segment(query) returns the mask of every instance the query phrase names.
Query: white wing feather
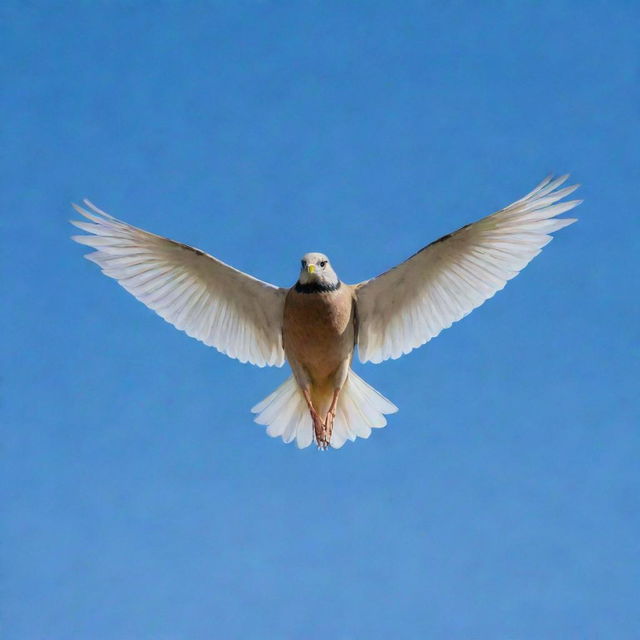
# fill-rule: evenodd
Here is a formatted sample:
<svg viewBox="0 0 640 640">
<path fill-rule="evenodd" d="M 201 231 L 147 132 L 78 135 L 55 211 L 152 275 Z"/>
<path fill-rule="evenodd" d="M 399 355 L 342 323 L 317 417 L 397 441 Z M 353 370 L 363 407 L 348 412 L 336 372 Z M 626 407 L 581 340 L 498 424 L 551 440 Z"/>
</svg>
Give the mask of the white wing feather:
<svg viewBox="0 0 640 640">
<path fill-rule="evenodd" d="M 227 265 L 202 251 L 131 226 L 110 216 L 85 200 L 85 204 L 92 212 L 73 204 L 76 211 L 92 222 L 71 221 L 75 226 L 92 235 L 72 236 L 75 241 L 97 249 L 84 257 L 99 265 L 106 275 L 117 280 L 126 290 L 178 329 L 231 357 L 260 366 L 270 365 L 281 366 L 285 359 L 281 338 L 282 318 L 286 291 L 256 279 Z"/>
<path fill-rule="evenodd" d="M 360 361 L 377 363 L 390 358 L 395 359 L 428 341 L 465 316 L 504 287 L 507 281 L 517 275 L 553 238 L 549 234 L 573 223 L 575 219 L 555 217 L 577 206 L 580 200 L 557 203 L 576 189 L 579 185 L 558 189 L 569 176 L 552 180 L 550 176 L 527 195 L 505 208 L 432 243 L 401 264 L 378 277 L 357 285 L 356 289 L 359 324 L 358 344 Z"/>
</svg>

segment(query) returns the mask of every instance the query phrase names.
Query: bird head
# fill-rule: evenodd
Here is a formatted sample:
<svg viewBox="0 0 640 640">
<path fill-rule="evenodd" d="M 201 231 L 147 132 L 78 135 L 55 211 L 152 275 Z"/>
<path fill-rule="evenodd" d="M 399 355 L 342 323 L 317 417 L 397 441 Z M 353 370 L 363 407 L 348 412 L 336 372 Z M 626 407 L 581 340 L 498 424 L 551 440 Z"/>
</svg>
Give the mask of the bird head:
<svg viewBox="0 0 640 640">
<path fill-rule="evenodd" d="M 335 287 L 339 282 L 337 275 L 333 269 L 327 256 L 321 253 L 312 252 L 304 255 L 301 260 L 301 269 L 298 281 L 301 284 L 316 284 L 322 287 Z"/>
</svg>

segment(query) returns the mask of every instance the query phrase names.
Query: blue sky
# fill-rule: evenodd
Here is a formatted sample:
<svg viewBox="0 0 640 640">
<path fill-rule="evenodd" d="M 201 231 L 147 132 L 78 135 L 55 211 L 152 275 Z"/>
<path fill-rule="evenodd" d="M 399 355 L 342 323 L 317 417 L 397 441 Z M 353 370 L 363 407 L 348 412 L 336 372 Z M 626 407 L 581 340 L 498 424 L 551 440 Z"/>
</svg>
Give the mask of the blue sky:
<svg viewBox="0 0 640 640">
<path fill-rule="evenodd" d="M 212 638 L 637 638 L 640 626 L 639 375 L 639 114 L 640 8 L 632 2 L 426 2 L 54 3 L 8 1 L 0 9 L 2 68 L 2 248 L 3 325 L 0 624 L 6 640 L 206 640 Z M 251 420 L 249 408 L 284 380 L 285 370 L 261 370 L 234 362 L 173 329 L 82 259 L 83 249 L 69 241 L 70 202 L 85 198 L 135 225 L 201 247 L 233 265 L 281 286 L 293 283 L 303 252 L 326 251 L 344 280 L 354 283 L 385 270 L 432 240 L 521 197 L 548 173 L 570 172 L 581 187 L 580 222 L 566 230 L 502 293 L 428 345 L 397 361 L 356 370 L 401 408 L 387 428 L 336 452 L 299 451 L 269 438 Z"/>
</svg>

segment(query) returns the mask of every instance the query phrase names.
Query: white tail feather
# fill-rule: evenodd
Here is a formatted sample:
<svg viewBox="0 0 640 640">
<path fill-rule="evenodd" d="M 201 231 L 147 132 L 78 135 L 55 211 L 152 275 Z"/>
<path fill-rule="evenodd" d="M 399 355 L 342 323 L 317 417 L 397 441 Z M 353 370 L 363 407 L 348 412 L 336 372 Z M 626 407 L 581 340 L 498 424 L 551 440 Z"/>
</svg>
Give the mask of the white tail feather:
<svg viewBox="0 0 640 640">
<path fill-rule="evenodd" d="M 368 438 L 371 433 L 371 429 L 384 427 L 387 423 L 385 415 L 394 413 L 399 409 L 351 370 L 340 393 L 330 445 L 334 448 L 339 448 L 348 440 L 355 441 L 356 437 Z M 285 382 L 266 398 L 252 408 L 252 412 L 258 414 L 255 419 L 256 423 L 267 426 L 267 434 L 273 437 L 281 437 L 286 444 L 295 440 L 298 448 L 305 448 L 314 441 L 313 424 L 304 397 L 292 375 Z"/>
</svg>

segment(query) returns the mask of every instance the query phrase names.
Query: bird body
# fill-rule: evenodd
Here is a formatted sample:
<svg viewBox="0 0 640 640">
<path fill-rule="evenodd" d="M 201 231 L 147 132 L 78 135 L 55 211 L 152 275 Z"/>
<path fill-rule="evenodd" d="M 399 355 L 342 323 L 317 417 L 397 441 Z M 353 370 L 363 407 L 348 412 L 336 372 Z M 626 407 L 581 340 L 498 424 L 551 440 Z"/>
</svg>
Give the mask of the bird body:
<svg viewBox="0 0 640 640">
<path fill-rule="evenodd" d="M 319 386 L 332 381 L 346 361 L 350 362 L 355 344 L 355 308 L 352 287 L 342 284 L 338 289 L 329 291 L 300 292 L 296 290 L 295 286 L 290 289 L 285 299 L 283 318 L 283 342 L 285 353 L 289 362 L 304 370 L 312 383 Z"/>
<path fill-rule="evenodd" d="M 342 389 L 348 375 L 355 345 L 356 327 L 355 301 L 352 288 L 333 277 L 328 284 L 308 283 L 298 283 L 289 290 L 285 299 L 283 319 L 283 345 L 287 359 L 291 364 L 294 377 L 303 394 L 307 391 L 316 440 L 322 447 L 330 444 L 333 419 L 329 418 L 329 424 L 321 418 L 336 410 L 332 405 L 335 395 Z M 314 263 L 328 263 L 328 259 L 322 254 L 307 254 L 303 260 L 304 264 L 318 267 Z"/>
<path fill-rule="evenodd" d="M 303 448 L 315 441 L 319 448 L 341 447 L 347 439 L 367 438 L 374 428 L 386 426 L 386 416 L 398 408 L 358 376 L 351 367 L 356 345 L 361 362 L 377 362 L 398 357 L 427 342 L 503 288 L 553 237 L 549 234 L 571 224 L 576 219 L 555 217 L 580 204 L 579 200 L 559 202 L 578 187 L 559 188 L 568 176 L 555 179 L 547 178 L 526 196 L 499 211 L 432 242 L 399 265 L 370 280 L 352 286 L 340 281 L 327 257 L 319 253 L 304 254 L 297 283 L 289 289 L 276 287 L 239 271 L 200 250 L 142 230 L 115 219 L 85 200 L 87 209 L 73 205 L 90 222 L 71 222 L 90 235 L 73 236 L 76 241 L 96 249 L 86 256 L 133 295 L 179 329 L 234 358 L 260 366 L 290 364 L 293 375 L 253 409 L 256 422 L 267 426 L 267 433 Z"/>
</svg>

